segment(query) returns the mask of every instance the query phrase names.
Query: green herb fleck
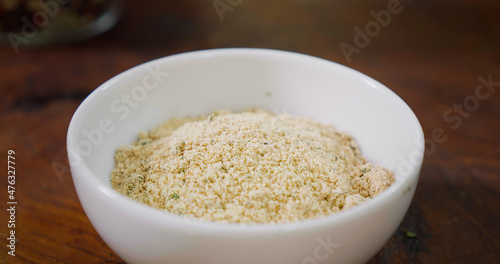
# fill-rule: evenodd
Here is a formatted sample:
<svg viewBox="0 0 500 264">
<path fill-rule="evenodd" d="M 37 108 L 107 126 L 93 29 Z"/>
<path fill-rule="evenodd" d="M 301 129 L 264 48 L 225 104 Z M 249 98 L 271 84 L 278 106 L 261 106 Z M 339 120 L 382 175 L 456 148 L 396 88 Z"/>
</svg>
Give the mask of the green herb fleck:
<svg viewBox="0 0 500 264">
<path fill-rule="evenodd" d="M 171 195 L 171 198 L 175 199 L 179 199 L 179 195 L 176 193 L 175 193 Z"/>
<path fill-rule="evenodd" d="M 184 168 L 180 168 L 179 171 L 180 173 L 184 173 L 185 171 L 185 169 Z"/>
<path fill-rule="evenodd" d="M 407 230 L 406 232 L 405 230 L 405 236 L 408 238 L 415 238 L 417 237 L 417 233 L 416 232 Z"/>
<path fill-rule="evenodd" d="M 363 170 L 362 168 L 362 173 L 366 173 L 367 171 L 367 169 L 365 167 Z"/>
<path fill-rule="evenodd" d="M 144 141 L 142 142 L 141 143 L 142 147 L 143 146 L 149 143 Z"/>
</svg>

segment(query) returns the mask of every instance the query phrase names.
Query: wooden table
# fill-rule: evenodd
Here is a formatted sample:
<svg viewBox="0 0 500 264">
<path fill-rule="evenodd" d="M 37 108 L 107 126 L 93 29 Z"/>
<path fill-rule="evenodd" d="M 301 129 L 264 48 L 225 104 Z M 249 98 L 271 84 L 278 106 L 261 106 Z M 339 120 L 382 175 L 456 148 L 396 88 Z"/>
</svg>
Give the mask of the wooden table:
<svg viewBox="0 0 500 264">
<path fill-rule="evenodd" d="M 300 1 L 244 1 L 222 14 L 222 22 L 211 1 L 151 1 L 129 1 L 121 21 L 110 31 L 103 35 L 77 44 L 34 50 L 22 50 L 17 54 L 9 47 L 0 48 L 0 122 L 1 134 L 0 141 L 2 178 L 0 182 L 2 209 L 0 213 L 0 263 L 119 263 L 124 262 L 109 249 L 92 227 L 80 205 L 67 167 L 65 138 L 70 118 L 82 100 L 96 87 L 113 76 L 133 66 L 163 56 L 194 50 L 225 47 L 256 47 L 288 50 L 313 55 L 341 63 L 367 74 L 385 84 L 405 100 L 418 116 L 429 143 L 416 194 L 406 217 L 391 239 L 369 263 L 499 263 L 500 254 L 500 44 L 499 1 L 439 1 L 401 0 L 399 5 L 394 1 L 330 1 L 322 0 Z M 10 148 L 15 151 L 16 165 L 16 257 L 8 256 L 5 244 L 9 235 L 7 225 L 10 214 L 6 211 L 7 191 L 7 153 Z M 369 40 L 356 36 L 355 26 L 367 34 Z M 481 78 L 491 81 L 489 88 L 482 84 Z M 382 21 L 376 22 L 372 9 Z"/>
</svg>

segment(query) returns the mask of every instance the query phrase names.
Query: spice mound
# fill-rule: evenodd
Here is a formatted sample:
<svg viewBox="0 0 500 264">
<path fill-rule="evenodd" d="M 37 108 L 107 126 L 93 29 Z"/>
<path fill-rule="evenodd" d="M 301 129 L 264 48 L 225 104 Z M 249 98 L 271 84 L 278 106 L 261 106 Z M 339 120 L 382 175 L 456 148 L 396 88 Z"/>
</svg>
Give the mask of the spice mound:
<svg viewBox="0 0 500 264">
<path fill-rule="evenodd" d="M 309 118 L 295 117 L 284 114 L 275 114 L 262 110 L 254 109 L 236 113 L 220 111 L 207 116 L 180 119 L 175 118 L 147 132 L 141 132 L 138 141 L 132 145 L 119 147 L 115 155 L 115 167 L 111 175 L 112 186 L 119 192 L 141 203 L 175 214 L 204 220 L 231 223 L 284 223 L 325 216 L 351 208 L 372 198 L 390 186 L 395 180 L 394 174 L 386 168 L 370 164 L 363 158 L 357 145 L 351 136 L 338 132 L 330 125 L 323 125 Z"/>
</svg>

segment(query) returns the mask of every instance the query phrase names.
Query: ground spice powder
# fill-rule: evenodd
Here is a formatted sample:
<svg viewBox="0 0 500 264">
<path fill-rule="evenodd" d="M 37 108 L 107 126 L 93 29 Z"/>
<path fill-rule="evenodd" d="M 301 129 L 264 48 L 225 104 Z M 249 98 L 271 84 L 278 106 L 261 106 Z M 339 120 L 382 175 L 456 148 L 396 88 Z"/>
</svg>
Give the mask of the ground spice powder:
<svg viewBox="0 0 500 264">
<path fill-rule="evenodd" d="M 362 157 L 358 146 L 351 136 L 337 132 L 331 125 L 324 125 L 308 118 L 295 117 L 255 109 L 236 113 L 219 111 L 207 116 L 181 119 L 175 118 L 147 132 L 142 132 L 134 145 L 120 147 L 115 153 L 115 167 L 111 175 L 112 186 L 119 192 L 144 204 L 179 215 L 199 218 L 204 220 L 231 223 L 283 223 L 320 217 L 351 208 L 379 194 L 395 181 L 394 174 L 387 169 L 370 164 Z"/>
</svg>

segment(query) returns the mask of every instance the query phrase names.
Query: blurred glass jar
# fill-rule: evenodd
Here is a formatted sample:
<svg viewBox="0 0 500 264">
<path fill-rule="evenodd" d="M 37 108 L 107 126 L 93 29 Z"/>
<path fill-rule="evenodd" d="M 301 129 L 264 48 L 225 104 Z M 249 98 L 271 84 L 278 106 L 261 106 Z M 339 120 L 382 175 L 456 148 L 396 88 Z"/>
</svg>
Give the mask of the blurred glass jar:
<svg viewBox="0 0 500 264">
<path fill-rule="evenodd" d="M 22 47 L 33 47 L 56 44 L 60 44 L 79 41 L 85 39 L 95 36 L 108 30 L 115 25 L 122 12 L 123 6 L 123 2 L 119 0 L 0 0 L 0 43 L 4 45 L 9 45 L 13 47 L 16 52 Z"/>
</svg>

